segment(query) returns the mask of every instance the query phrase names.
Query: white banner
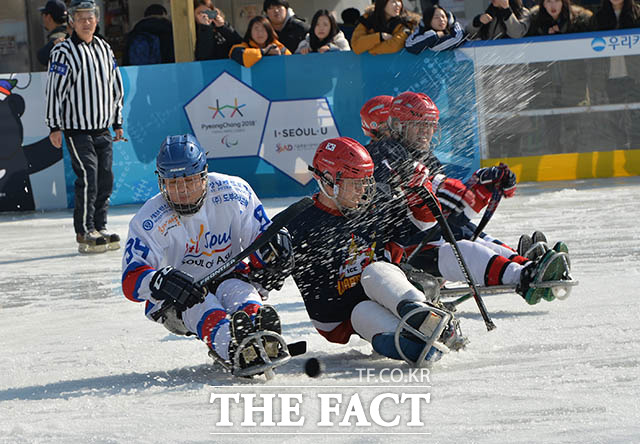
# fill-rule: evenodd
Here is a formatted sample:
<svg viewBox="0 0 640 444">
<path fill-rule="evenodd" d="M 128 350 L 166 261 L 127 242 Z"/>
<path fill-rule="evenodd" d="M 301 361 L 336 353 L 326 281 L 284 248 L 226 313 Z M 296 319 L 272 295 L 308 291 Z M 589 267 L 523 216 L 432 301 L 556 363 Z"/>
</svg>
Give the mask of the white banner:
<svg viewBox="0 0 640 444">
<path fill-rule="evenodd" d="M 228 73 L 224 72 L 206 87 L 184 107 L 189 121 L 195 135 L 207 153 L 207 158 L 245 157 L 257 155 L 260 140 L 270 101 Z"/>
<path fill-rule="evenodd" d="M 317 146 L 323 141 L 329 138 L 340 137 L 327 102 L 325 98 L 296 100 L 273 102 L 270 108 L 263 139 L 260 149 L 260 157 L 264 159 L 301 184 L 306 185 L 312 178 L 307 166 L 311 164 Z"/>
</svg>

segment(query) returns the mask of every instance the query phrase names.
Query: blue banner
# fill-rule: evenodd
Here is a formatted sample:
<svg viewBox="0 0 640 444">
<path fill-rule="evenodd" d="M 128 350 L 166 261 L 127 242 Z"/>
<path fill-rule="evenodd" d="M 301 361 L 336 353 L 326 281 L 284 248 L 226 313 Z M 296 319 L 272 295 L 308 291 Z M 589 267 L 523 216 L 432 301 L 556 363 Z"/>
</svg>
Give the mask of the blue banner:
<svg viewBox="0 0 640 444">
<path fill-rule="evenodd" d="M 441 137 L 435 153 L 448 165 L 449 173 L 458 177 L 466 177 L 479 166 L 477 123 L 472 61 L 454 52 L 435 54 L 430 52 L 419 56 L 403 53 L 382 56 L 356 55 L 350 52 L 266 58 L 249 70 L 230 60 L 121 68 L 125 91 L 124 126 L 127 142 L 114 144 L 114 191 L 111 198 L 112 204 L 120 204 L 142 202 L 156 193 L 155 158 L 161 143 L 167 135 L 194 133 L 202 140 L 200 130 L 215 126 L 220 131 L 234 119 L 252 125 L 258 136 L 245 141 L 245 147 L 232 146 L 240 137 L 233 133 L 214 139 L 242 153 L 235 157 L 232 150 L 223 155 L 213 144 L 202 143 L 209 156 L 209 169 L 245 178 L 261 197 L 291 196 L 308 194 L 315 189 L 315 184 L 300 177 L 300 166 L 290 168 L 276 160 L 271 150 L 286 151 L 304 145 L 287 143 L 287 136 L 302 138 L 317 137 L 305 148 L 307 159 L 319 140 L 336 135 L 353 137 L 364 144 L 369 143 L 360 126 L 359 110 L 366 100 L 380 94 L 396 95 L 407 90 L 424 92 L 434 99 L 441 112 Z M 312 106 L 328 107 L 325 125 L 294 125 L 302 106 Z M 190 107 L 203 97 L 202 119 L 210 119 L 212 124 L 205 124 L 196 117 Z M 73 202 L 73 177 L 67 177 L 69 204 Z M 223 89 L 233 89 L 232 93 L 225 101 L 215 100 L 216 94 L 230 93 Z M 288 117 L 294 122 L 289 128 L 283 124 Z M 268 110 L 261 114 L 255 108 Z M 70 162 L 65 169 L 71 173 Z M 286 108 L 292 108 L 287 118 Z"/>
</svg>

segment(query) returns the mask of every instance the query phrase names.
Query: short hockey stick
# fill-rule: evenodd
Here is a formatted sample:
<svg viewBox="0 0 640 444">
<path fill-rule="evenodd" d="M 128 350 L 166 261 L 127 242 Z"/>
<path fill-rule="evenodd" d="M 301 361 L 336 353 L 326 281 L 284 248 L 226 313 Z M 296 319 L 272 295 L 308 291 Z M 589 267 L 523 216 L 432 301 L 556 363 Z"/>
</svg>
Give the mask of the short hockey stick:
<svg viewBox="0 0 640 444">
<path fill-rule="evenodd" d="M 494 214 L 503 195 L 502 190 L 500 187 L 496 185 L 493 193 L 481 220 L 472 236 L 471 241 L 475 241 L 482 232 Z"/>
<path fill-rule="evenodd" d="M 454 254 L 472 294 L 475 300 L 488 331 L 495 329 L 496 327 L 489 316 L 486 308 L 465 261 L 464 260 L 454 236 L 441 210 L 433 193 L 427 187 L 413 187 L 410 190 L 419 194 L 424 200 L 431 212 L 433 214 L 442 230 L 444 239 L 451 244 Z"/>
<path fill-rule="evenodd" d="M 204 287 L 208 284 L 221 276 L 226 272 L 234 267 L 247 257 L 269 243 L 272 237 L 276 235 L 280 229 L 284 227 L 307 208 L 313 205 L 314 201 L 309 197 L 305 197 L 291 205 L 273 217 L 271 225 L 245 249 L 239 253 L 213 272 L 196 282 L 199 287 Z M 160 309 L 151 315 L 154 320 L 158 321 L 173 304 L 165 301 Z"/>
</svg>

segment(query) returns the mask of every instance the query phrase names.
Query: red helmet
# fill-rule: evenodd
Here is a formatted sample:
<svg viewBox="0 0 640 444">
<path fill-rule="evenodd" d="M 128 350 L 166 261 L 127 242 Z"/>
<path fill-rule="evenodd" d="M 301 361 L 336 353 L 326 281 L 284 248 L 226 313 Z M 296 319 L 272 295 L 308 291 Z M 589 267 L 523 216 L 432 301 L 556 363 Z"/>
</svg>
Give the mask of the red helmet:
<svg viewBox="0 0 640 444">
<path fill-rule="evenodd" d="M 389 109 L 393 100 L 393 96 L 381 95 L 369 99 L 363 106 L 360 111 L 362 130 L 367 137 L 374 138 L 379 136 L 378 130 L 381 125 L 386 125 L 389 115 Z"/>
<path fill-rule="evenodd" d="M 313 161 L 313 166 L 309 168 L 313 173 L 320 186 L 321 192 L 335 203 L 337 207 L 344 216 L 353 217 L 364 213 L 371 203 L 375 194 L 375 182 L 373 178 L 374 164 L 369 152 L 359 143 L 355 140 L 347 137 L 341 137 L 326 140 L 318 146 Z M 334 190 L 330 195 L 326 188 L 327 184 Z M 353 189 L 358 189 L 354 195 Z"/>
<path fill-rule="evenodd" d="M 427 94 L 406 91 L 394 98 L 390 108 L 390 116 L 397 119 L 402 122 L 407 121 L 430 121 L 437 122 L 439 118 L 439 112 L 437 107 Z"/>
<path fill-rule="evenodd" d="M 358 179 L 372 176 L 374 169 L 374 163 L 368 151 L 360 143 L 353 139 L 348 137 L 340 137 L 325 140 L 317 148 L 313 161 L 313 165 L 314 173 L 322 177 L 328 173 L 334 183 L 340 179 L 349 178 L 354 178 Z"/>
</svg>

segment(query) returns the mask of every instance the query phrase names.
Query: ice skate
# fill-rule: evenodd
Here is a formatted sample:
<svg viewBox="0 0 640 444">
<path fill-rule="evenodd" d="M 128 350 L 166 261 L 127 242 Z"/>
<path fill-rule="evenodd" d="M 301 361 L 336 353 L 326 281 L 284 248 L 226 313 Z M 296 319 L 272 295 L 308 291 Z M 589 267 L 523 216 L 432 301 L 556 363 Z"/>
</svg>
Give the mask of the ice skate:
<svg viewBox="0 0 640 444">
<path fill-rule="evenodd" d="M 535 305 L 542 299 L 549 301 L 553 301 L 556 297 L 554 289 L 544 284 L 553 282 L 555 284 L 560 280 L 569 279 L 568 257 L 566 253 L 549 250 L 538 260 L 527 265 L 522 271 L 519 285 L 516 288 L 516 292 L 522 296 L 530 305 Z"/>
<path fill-rule="evenodd" d="M 517 251 L 518 255 L 521 256 L 525 257 L 526 252 L 530 249 L 533 244 L 533 240 L 532 240 L 531 236 L 530 236 L 526 234 L 522 234 L 524 235 L 521 235 L 518 242 Z"/>
<path fill-rule="evenodd" d="M 549 249 L 548 245 L 543 242 L 537 242 L 532 245 L 524 254 L 523 256 L 530 260 L 534 261 L 542 257 Z"/>
<path fill-rule="evenodd" d="M 533 232 L 531 236 L 533 244 L 540 242 L 547 243 L 548 243 L 546 235 L 540 231 L 537 230 Z"/>
<path fill-rule="evenodd" d="M 78 244 L 78 249 L 79 253 L 84 254 L 90 254 L 103 253 L 107 251 L 107 241 L 95 230 L 88 233 L 81 234 L 79 232 L 76 236 L 76 240 Z"/>
<path fill-rule="evenodd" d="M 548 249 L 546 236 L 540 231 L 534 231 L 531 236 L 524 234 L 520 236 L 517 248 L 518 255 L 525 257 L 531 260 L 535 260 L 543 255 Z"/>
<path fill-rule="evenodd" d="M 398 312 L 402 317 L 396 331 L 393 335 L 393 343 L 395 351 L 399 358 L 403 359 L 412 366 L 417 367 L 427 366 L 440 359 L 444 353 L 447 353 L 450 349 L 447 343 L 455 350 L 461 349 L 468 341 L 461 335 L 460 330 L 449 311 L 433 304 L 413 301 L 402 301 L 398 307 Z M 389 334 L 380 335 L 374 342 L 374 348 L 379 352 L 376 346 L 389 341 Z"/>
<path fill-rule="evenodd" d="M 270 305 L 263 305 L 258 310 L 255 319 L 255 325 L 258 331 L 268 331 L 276 333 L 279 335 L 281 334 L 281 321 L 274 307 Z M 264 343 L 267 353 L 270 358 L 276 358 L 283 351 L 279 341 L 267 335 L 264 339 Z"/>
<path fill-rule="evenodd" d="M 116 250 L 120 248 L 120 238 L 118 234 L 110 231 L 106 229 L 99 230 L 99 234 L 105 239 L 107 246 L 107 250 Z"/>
<path fill-rule="evenodd" d="M 285 363 L 290 359 L 285 342 L 279 334 L 273 331 L 265 330 L 260 331 L 256 328 L 248 315 L 241 310 L 232 315 L 231 326 L 231 333 L 232 341 L 229 348 L 230 366 L 233 375 L 241 377 L 250 377 L 256 375 L 264 374 L 268 380 L 274 377 L 273 369 Z M 279 352 L 274 358 L 270 357 L 265 346 L 266 340 L 273 341 L 278 341 L 276 348 Z"/>
</svg>

